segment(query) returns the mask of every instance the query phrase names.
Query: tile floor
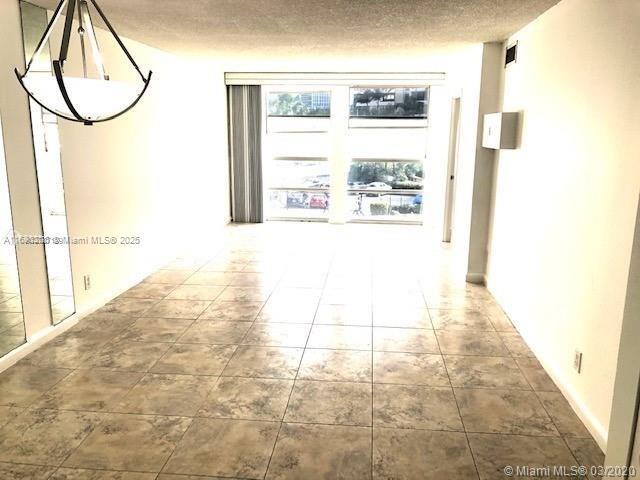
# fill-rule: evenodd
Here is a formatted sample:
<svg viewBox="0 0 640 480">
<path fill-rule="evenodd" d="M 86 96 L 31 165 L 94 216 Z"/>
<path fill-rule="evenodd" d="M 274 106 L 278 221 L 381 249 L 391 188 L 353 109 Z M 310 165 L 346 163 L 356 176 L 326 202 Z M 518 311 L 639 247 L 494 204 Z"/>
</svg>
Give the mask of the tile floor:
<svg viewBox="0 0 640 480">
<path fill-rule="evenodd" d="M 463 283 L 453 253 L 442 247 L 429 248 L 420 227 L 353 225 L 342 227 L 312 224 L 271 224 L 227 227 L 223 243 L 207 257 L 177 259 L 0 375 L 0 479 L 98 480 L 317 479 L 503 479 L 504 465 L 596 465 L 603 461 L 602 453 L 504 314 L 485 289 Z"/>
</svg>

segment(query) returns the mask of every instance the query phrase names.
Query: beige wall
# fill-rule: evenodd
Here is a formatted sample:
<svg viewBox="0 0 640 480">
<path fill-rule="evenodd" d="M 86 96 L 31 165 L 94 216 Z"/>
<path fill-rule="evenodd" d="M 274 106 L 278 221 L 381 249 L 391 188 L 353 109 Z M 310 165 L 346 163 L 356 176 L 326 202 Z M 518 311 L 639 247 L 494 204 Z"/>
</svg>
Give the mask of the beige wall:
<svg viewBox="0 0 640 480">
<path fill-rule="evenodd" d="M 640 101 L 636 91 L 640 77 L 640 59 L 634 46 L 640 44 L 640 3 L 634 0 L 565 0 L 509 39 L 519 41 L 518 61 L 505 72 L 504 111 L 522 111 L 521 149 L 500 152 L 497 166 L 495 204 L 489 266 L 489 287 L 564 392 L 603 448 L 606 444 L 624 305 L 640 181 L 640 134 Z M 584 353 L 582 374 L 573 371 L 573 356 L 576 348 Z"/>
</svg>

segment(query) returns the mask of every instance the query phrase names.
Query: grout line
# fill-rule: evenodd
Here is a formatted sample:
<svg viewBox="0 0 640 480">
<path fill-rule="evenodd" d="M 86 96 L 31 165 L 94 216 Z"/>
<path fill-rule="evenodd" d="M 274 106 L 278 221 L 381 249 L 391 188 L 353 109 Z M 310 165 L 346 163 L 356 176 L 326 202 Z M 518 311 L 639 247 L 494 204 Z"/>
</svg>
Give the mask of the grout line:
<svg viewBox="0 0 640 480">
<path fill-rule="evenodd" d="M 263 478 L 266 479 L 280 435 L 288 409 L 298 377 L 299 373 L 309 340 L 313 331 L 313 323 L 307 335 L 307 339 L 301 355 L 300 359 L 289 395 L 275 440 Z M 333 260 L 332 258 L 329 263 L 329 267 L 325 276 L 323 287 L 322 287 L 314 315 L 314 321 L 318 311 L 323 290 L 326 284 L 330 269 L 330 266 Z"/>
<path fill-rule="evenodd" d="M 460 405 L 455 392 L 455 388 L 452 386 L 451 377 L 444 356 L 440 347 L 440 343 L 436 335 L 435 335 L 438 346 L 440 350 L 444 366 L 451 388 L 451 390 L 463 429 L 467 444 L 474 466 L 478 480 L 480 480 L 480 474 L 472 447 L 470 441 L 465 423 L 463 417 L 461 413 Z"/>
</svg>

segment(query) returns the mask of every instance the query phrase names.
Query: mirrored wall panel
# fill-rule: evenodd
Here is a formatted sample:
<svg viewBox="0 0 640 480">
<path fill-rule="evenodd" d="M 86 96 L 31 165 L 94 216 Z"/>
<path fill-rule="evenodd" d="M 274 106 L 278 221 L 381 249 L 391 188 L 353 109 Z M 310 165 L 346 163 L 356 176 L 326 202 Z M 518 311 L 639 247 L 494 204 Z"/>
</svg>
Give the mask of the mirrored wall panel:
<svg viewBox="0 0 640 480">
<path fill-rule="evenodd" d="M 0 122 L 0 231 L 2 235 L 0 246 L 0 358 L 26 342 L 20 287 L 15 246 L 15 240 L 18 236 L 13 227 L 11 208 L 5 158 L 4 139 L 1 119 Z"/>
<path fill-rule="evenodd" d="M 33 101 L 30 102 L 31 116 L 42 221 L 53 323 L 57 324 L 75 313 L 75 309 L 66 212 L 58 124 L 57 117 L 49 113 Z M 47 26 L 48 21 L 47 10 L 33 5 L 27 2 L 21 1 L 21 9 L 26 62 L 31 58 Z M 46 47 L 33 62 L 31 71 L 53 74 L 50 53 Z"/>
</svg>

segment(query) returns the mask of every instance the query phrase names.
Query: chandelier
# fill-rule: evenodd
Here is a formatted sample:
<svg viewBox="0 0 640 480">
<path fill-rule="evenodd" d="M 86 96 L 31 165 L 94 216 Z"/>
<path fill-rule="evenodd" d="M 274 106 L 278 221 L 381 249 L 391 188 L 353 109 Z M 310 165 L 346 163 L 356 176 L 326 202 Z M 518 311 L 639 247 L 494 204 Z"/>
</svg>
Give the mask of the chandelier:
<svg viewBox="0 0 640 480">
<path fill-rule="evenodd" d="M 44 109 L 64 119 L 89 125 L 114 119 L 131 110 L 141 99 L 149 86 L 152 74 L 150 70 L 146 78 L 95 0 L 91 0 L 91 3 L 124 54 L 141 79 L 140 85 L 111 80 L 105 69 L 87 0 L 61 0 L 56 9 L 23 75 L 15 68 L 17 79 L 29 96 Z M 58 59 L 52 61 L 52 72 L 42 72 L 30 71 L 35 60 L 41 53 L 50 40 L 53 29 L 67 6 L 60 50 Z M 68 54 L 72 32 L 76 25 L 81 45 L 83 73 L 82 77 L 64 76 L 64 69 Z M 90 78 L 88 74 L 86 44 L 88 40 L 97 73 L 97 78 Z M 73 24 L 77 15 L 77 24 Z"/>
</svg>

